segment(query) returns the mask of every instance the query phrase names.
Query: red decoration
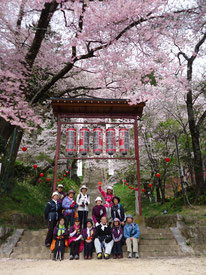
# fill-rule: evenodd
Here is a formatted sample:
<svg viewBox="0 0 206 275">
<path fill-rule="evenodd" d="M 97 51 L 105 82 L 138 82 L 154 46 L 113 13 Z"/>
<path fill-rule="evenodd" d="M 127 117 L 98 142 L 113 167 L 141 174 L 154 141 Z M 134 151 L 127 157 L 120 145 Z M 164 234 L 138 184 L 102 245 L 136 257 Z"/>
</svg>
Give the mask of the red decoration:
<svg viewBox="0 0 206 275">
<path fill-rule="evenodd" d="M 70 171 L 66 171 L 66 174 L 70 173 L 68 172 Z"/>
<path fill-rule="evenodd" d="M 71 169 L 70 165 L 69 167 L 68 165 L 68 169 Z"/>
<path fill-rule="evenodd" d="M 147 191 L 143 188 L 142 191 L 143 192 Z"/>
<path fill-rule="evenodd" d="M 164 162 L 168 162 L 166 163 L 170 162 L 170 158 L 168 157 L 167 156 L 164 160 L 166 161 Z"/>
<path fill-rule="evenodd" d="M 160 178 L 160 173 L 156 173 L 156 177 Z"/>
<path fill-rule="evenodd" d="M 50 180 L 50 178 L 45 179 L 47 180 L 48 183 Z"/>
<path fill-rule="evenodd" d="M 97 184 L 101 185 L 103 183 L 100 182 Z"/>
<path fill-rule="evenodd" d="M 128 183 L 124 183 L 127 185 L 128 187 Z"/>
<path fill-rule="evenodd" d="M 60 179 L 61 180 L 63 180 L 62 176 Z"/>
<path fill-rule="evenodd" d="M 148 184 L 148 188 L 149 186 L 151 189 L 152 185 L 153 184 Z"/>
<path fill-rule="evenodd" d="M 129 186 L 129 189 L 131 189 L 131 186 Z"/>
<path fill-rule="evenodd" d="M 132 190 L 134 190 L 134 187 L 131 187 Z"/>
<path fill-rule="evenodd" d="M 126 179 L 123 181 L 126 182 Z"/>
<path fill-rule="evenodd" d="M 66 174 L 64 174 L 64 177 L 66 177 Z"/>
<path fill-rule="evenodd" d="M 59 182 L 60 182 L 60 179 L 56 180 Z"/>
<path fill-rule="evenodd" d="M 45 175 L 42 173 L 40 173 L 40 177 L 43 177 Z"/>
<path fill-rule="evenodd" d="M 137 191 L 138 191 L 138 188 L 134 189 Z"/>
<path fill-rule="evenodd" d="M 24 152 L 27 151 L 27 147 L 22 147 L 22 151 Z"/>
<path fill-rule="evenodd" d="M 37 165 L 33 165 L 33 167 L 35 170 L 38 166 Z"/>
</svg>

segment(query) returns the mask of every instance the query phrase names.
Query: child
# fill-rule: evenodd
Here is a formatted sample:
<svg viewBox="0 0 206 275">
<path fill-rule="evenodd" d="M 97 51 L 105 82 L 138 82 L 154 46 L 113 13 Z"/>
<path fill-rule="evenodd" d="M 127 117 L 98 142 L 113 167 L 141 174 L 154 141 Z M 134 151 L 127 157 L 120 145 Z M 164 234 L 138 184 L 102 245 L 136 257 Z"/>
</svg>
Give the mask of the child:
<svg viewBox="0 0 206 275">
<path fill-rule="evenodd" d="M 115 217 L 116 219 L 117 217 L 120 221 L 122 226 L 124 226 L 125 215 L 123 206 L 120 203 L 120 198 L 116 196 L 112 199 L 113 204 L 111 208 L 111 216 L 114 222 Z"/>
<path fill-rule="evenodd" d="M 124 228 L 124 236 L 126 240 L 127 249 L 128 253 L 128 258 L 132 258 L 132 243 L 133 245 L 133 252 L 135 253 L 135 257 L 138 258 L 139 258 L 138 249 L 138 245 L 140 234 L 139 225 L 134 223 L 132 215 L 128 215 L 126 221 L 127 223 Z"/>
<path fill-rule="evenodd" d="M 54 229 L 53 235 L 53 239 L 56 240 L 55 245 L 53 259 L 54 260 L 56 261 L 58 258 L 59 256 L 60 261 L 63 260 L 64 255 L 65 241 L 66 237 L 67 239 L 68 233 L 68 232 L 65 226 L 65 221 L 64 217 L 61 217 L 58 224 Z"/>
<path fill-rule="evenodd" d="M 78 212 L 78 216 L 80 220 L 80 227 L 86 228 L 87 224 L 88 210 L 88 206 L 90 203 L 90 198 L 87 193 L 87 189 L 88 189 L 84 184 L 80 189 L 80 194 L 78 194 L 77 198 Z"/>
<path fill-rule="evenodd" d="M 82 230 L 82 233 L 84 241 L 84 259 L 92 259 L 92 254 L 94 245 L 95 229 L 94 227 L 93 229 L 93 223 L 91 219 L 88 219 L 87 222 L 87 227 Z"/>
<path fill-rule="evenodd" d="M 52 197 L 52 198 L 47 204 L 45 210 L 45 218 L 48 222 L 48 232 L 46 237 L 45 242 L 46 247 L 50 247 L 51 243 L 52 243 L 53 233 L 54 228 L 56 225 L 58 218 L 59 218 L 60 206 L 58 202 L 59 195 L 58 192 L 53 192 Z"/>
<path fill-rule="evenodd" d="M 69 233 L 70 239 L 69 237 L 70 254 L 70 260 L 73 260 L 75 258 L 77 261 L 79 258 L 79 253 L 82 249 L 83 248 L 82 246 L 80 247 L 82 235 L 81 233 L 80 222 L 79 218 L 75 218 L 74 222 L 74 226 L 71 226 L 69 231 L 70 235 Z"/>
<path fill-rule="evenodd" d="M 103 216 L 101 219 L 101 223 L 97 226 L 96 231 L 94 243 L 98 259 L 102 259 L 102 246 L 104 249 L 104 255 L 105 259 L 109 259 L 113 245 L 114 242 L 112 238 L 112 231 L 111 227 L 107 224 L 107 218 Z"/>
<path fill-rule="evenodd" d="M 123 231 L 123 227 L 122 227 L 119 219 L 117 218 L 115 218 L 113 224 L 112 232 L 112 236 L 114 241 L 113 250 L 113 259 L 120 258 L 118 259 L 123 258 L 122 249 L 122 245 Z"/>
<path fill-rule="evenodd" d="M 74 196 L 75 192 L 73 190 L 69 190 L 66 197 L 64 198 L 62 202 L 62 206 L 64 210 L 65 224 L 66 228 L 68 228 L 69 222 L 72 227 L 74 223 L 74 219 L 75 209 L 77 206 L 75 201 L 74 200 Z"/>
<path fill-rule="evenodd" d="M 108 222 L 111 222 L 111 214 L 112 200 L 114 197 L 113 192 L 113 188 L 110 186 L 107 187 L 107 192 L 104 192 L 101 187 L 101 182 L 99 182 L 99 190 L 104 198 L 105 199 L 105 203 L 104 205 L 106 208 L 106 210 Z"/>
<path fill-rule="evenodd" d="M 92 212 L 92 217 L 96 227 L 97 226 L 100 224 L 101 219 L 103 216 L 106 217 L 106 209 L 102 204 L 101 205 L 102 201 L 101 197 L 97 197 L 95 201 L 96 203 L 97 204 L 93 207 Z"/>
</svg>

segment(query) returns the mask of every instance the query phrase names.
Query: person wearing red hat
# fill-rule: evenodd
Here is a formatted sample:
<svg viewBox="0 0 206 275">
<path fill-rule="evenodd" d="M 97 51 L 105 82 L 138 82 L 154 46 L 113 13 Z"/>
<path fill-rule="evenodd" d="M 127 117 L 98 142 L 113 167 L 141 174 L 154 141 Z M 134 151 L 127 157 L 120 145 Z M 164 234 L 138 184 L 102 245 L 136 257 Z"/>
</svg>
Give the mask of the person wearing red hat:
<svg viewBox="0 0 206 275">
<path fill-rule="evenodd" d="M 74 221 L 75 209 L 77 208 L 76 201 L 74 199 L 75 192 L 73 190 L 69 190 L 66 197 L 63 199 L 62 204 L 62 208 L 64 209 L 65 225 L 67 229 L 68 227 L 68 225 L 72 226 L 74 225 Z"/>
</svg>

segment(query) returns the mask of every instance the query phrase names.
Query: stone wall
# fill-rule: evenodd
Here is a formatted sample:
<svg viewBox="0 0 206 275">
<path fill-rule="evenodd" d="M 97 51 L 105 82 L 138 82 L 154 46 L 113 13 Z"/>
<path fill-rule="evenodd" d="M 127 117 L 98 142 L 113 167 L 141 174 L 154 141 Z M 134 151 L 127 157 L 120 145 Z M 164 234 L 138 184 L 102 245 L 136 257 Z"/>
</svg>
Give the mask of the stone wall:
<svg viewBox="0 0 206 275">
<path fill-rule="evenodd" d="M 144 223 L 146 227 L 159 228 L 163 228 L 176 227 L 177 221 L 177 216 L 175 215 L 168 216 L 164 215 L 165 216 L 160 216 L 144 217 Z"/>
<path fill-rule="evenodd" d="M 206 226 L 200 226 L 196 225 L 190 226 L 184 225 L 186 226 L 181 226 L 180 230 L 184 237 L 185 237 L 189 246 L 190 244 L 194 251 L 196 256 L 206 255 Z"/>
<path fill-rule="evenodd" d="M 11 221 L 12 225 L 16 227 L 16 228 L 31 229 L 37 229 L 44 228 L 46 227 L 46 223 L 43 216 L 32 216 L 24 214 L 13 214 L 11 217 Z"/>
</svg>

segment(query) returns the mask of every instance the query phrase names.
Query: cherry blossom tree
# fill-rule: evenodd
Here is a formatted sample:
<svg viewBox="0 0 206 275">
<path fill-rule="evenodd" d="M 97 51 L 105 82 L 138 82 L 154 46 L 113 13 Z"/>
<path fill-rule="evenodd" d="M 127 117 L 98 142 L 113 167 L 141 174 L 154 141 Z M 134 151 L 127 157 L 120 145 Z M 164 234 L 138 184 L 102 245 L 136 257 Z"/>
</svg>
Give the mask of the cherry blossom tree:
<svg viewBox="0 0 206 275">
<path fill-rule="evenodd" d="M 51 96 L 58 96 L 83 94 L 88 91 L 93 96 L 100 95 L 114 97 L 124 96 L 134 103 L 140 100 L 146 100 L 159 96 L 159 91 L 166 87 L 177 87 L 187 95 L 187 102 L 190 125 L 190 132 L 194 128 L 196 134 L 200 124 L 195 121 L 191 122 L 192 112 L 192 69 L 195 61 L 204 54 L 205 30 L 205 14 L 206 8 L 204 0 L 184 1 L 146 0 L 137 1 L 131 0 L 92 1 L 80 0 L 40 0 L 36 1 L 22 0 L 8 1 L 2 0 L 1 4 L 0 19 L 1 26 L 0 35 L 0 52 L 1 74 L 0 90 L 1 94 L 0 103 L 1 118 L 0 122 L 1 136 L 7 141 L 12 137 L 14 126 L 18 128 L 18 142 L 15 147 L 17 154 L 22 135 L 22 129 L 30 130 L 40 124 L 41 109 L 47 99 Z M 198 184 L 203 188 L 201 154 L 198 143 L 199 135 L 193 135 L 193 149 L 196 163 L 195 170 Z M 82 85 L 75 85 L 75 81 L 82 73 L 94 76 L 95 82 L 87 82 Z M 152 85 L 149 77 L 153 73 L 158 85 Z M 182 58 L 186 59 L 186 63 L 182 62 Z M 200 121 L 206 117 L 204 113 Z"/>
</svg>

